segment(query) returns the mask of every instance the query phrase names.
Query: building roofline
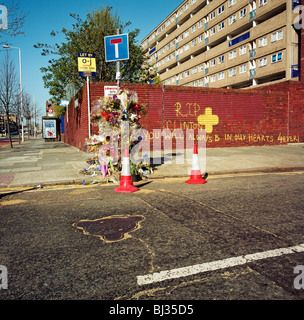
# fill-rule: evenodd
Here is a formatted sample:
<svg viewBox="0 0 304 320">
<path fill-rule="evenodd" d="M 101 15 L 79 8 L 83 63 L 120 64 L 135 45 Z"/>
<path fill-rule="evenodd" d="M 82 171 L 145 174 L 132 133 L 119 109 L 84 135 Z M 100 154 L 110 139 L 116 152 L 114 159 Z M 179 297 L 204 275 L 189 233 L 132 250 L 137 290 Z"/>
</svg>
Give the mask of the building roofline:
<svg viewBox="0 0 304 320">
<path fill-rule="evenodd" d="M 153 31 L 152 31 L 145 36 L 141 42 L 141 45 L 143 41 L 147 38 L 160 26 L 169 18 L 174 11 L 178 10 L 181 5 L 188 0 L 184 0 L 173 10 L 172 10 L 170 14 L 166 16 L 167 17 L 163 19 L 157 26 L 158 27 L 153 28 Z"/>
</svg>

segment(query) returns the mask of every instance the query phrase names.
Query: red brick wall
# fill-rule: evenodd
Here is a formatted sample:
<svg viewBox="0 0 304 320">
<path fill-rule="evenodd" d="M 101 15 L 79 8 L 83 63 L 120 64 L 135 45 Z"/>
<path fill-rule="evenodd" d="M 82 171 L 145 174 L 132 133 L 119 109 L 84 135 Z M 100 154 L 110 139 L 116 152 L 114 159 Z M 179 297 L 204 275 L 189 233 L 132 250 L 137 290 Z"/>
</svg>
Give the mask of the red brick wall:
<svg viewBox="0 0 304 320">
<path fill-rule="evenodd" d="M 194 134 L 189 137 L 197 142 L 198 136 L 198 129 L 206 129 L 206 137 L 207 147 L 225 147 L 285 144 L 289 142 L 304 142 L 304 113 L 302 105 L 302 99 L 304 91 L 304 85 L 300 82 L 291 81 L 252 89 L 242 90 L 201 88 L 139 84 L 122 84 L 122 88 L 137 91 L 140 101 L 148 104 L 148 112 L 146 117 L 142 119 L 141 124 L 149 133 L 151 144 L 153 146 L 153 138 L 158 138 L 159 134 L 153 133 L 153 129 L 182 129 L 185 138 L 187 129 L 194 129 Z M 80 149 L 85 150 L 85 140 L 88 136 L 88 121 L 87 90 L 86 83 L 78 95 L 78 107 L 74 108 L 75 98 L 71 101 L 68 112 L 65 117 L 65 142 Z M 104 95 L 104 85 L 117 85 L 114 83 L 90 83 L 91 106 L 95 99 Z M 98 134 L 98 128 L 93 126 L 91 134 Z"/>
</svg>

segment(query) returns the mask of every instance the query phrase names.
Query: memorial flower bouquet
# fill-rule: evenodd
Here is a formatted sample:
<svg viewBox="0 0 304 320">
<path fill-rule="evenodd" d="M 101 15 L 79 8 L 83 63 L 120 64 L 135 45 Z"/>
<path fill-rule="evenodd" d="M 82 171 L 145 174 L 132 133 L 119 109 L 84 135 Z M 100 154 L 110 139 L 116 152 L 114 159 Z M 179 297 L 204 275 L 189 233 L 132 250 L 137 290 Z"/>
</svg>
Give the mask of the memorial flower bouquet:
<svg viewBox="0 0 304 320">
<path fill-rule="evenodd" d="M 80 172 L 89 175 L 102 175 L 105 181 L 118 182 L 121 169 L 122 170 L 120 142 L 124 138 L 123 134 L 132 135 L 132 130 L 141 129 L 140 120 L 146 113 L 147 104 L 140 103 L 136 92 L 131 92 L 127 90 L 120 90 L 117 94 L 110 97 L 102 97 L 94 100 L 91 115 L 91 120 L 94 125 L 98 126 L 99 130 L 99 134 L 93 136 L 86 141 L 90 157 L 87 161 L 89 167 Z M 145 155 L 142 162 L 135 164 L 131 163 L 131 172 L 142 177 L 147 177 L 152 171 L 148 157 Z M 122 122 L 129 124 L 129 132 L 121 133 L 121 126 Z M 133 141 L 129 143 L 129 150 L 140 141 Z"/>
</svg>

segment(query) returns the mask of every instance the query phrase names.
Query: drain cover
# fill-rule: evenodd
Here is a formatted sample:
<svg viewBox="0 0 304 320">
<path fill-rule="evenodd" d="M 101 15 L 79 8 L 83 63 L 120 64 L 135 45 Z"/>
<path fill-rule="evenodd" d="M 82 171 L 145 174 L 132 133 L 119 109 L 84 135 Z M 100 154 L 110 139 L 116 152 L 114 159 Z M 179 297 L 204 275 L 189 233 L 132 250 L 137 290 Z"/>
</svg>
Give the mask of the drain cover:
<svg viewBox="0 0 304 320">
<path fill-rule="evenodd" d="M 114 242 L 123 240 L 132 237 L 128 234 L 137 230 L 141 227 L 140 224 L 145 218 L 142 216 L 121 216 L 118 215 L 94 220 L 82 220 L 72 225 L 77 228 L 82 230 L 85 235 L 90 235 L 99 237 L 102 240 L 106 242 Z"/>
</svg>

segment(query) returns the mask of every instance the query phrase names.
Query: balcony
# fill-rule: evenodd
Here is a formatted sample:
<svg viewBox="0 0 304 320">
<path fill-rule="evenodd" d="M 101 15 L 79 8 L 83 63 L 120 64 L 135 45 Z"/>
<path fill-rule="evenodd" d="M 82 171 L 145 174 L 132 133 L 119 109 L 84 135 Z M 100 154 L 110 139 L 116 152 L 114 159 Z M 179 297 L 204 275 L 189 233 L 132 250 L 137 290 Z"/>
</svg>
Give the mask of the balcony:
<svg viewBox="0 0 304 320">
<path fill-rule="evenodd" d="M 256 54 L 256 49 L 252 49 L 254 50 L 250 50 L 249 53 L 249 60 L 251 60 L 255 58 Z"/>
<path fill-rule="evenodd" d="M 249 22 L 253 21 L 255 19 L 256 15 L 256 9 L 255 9 L 249 12 Z"/>
<path fill-rule="evenodd" d="M 256 68 L 252 69 L 250 69 L 249 72 L 249 79 L 254 79 L 256 75 Z"/>
</svg>

